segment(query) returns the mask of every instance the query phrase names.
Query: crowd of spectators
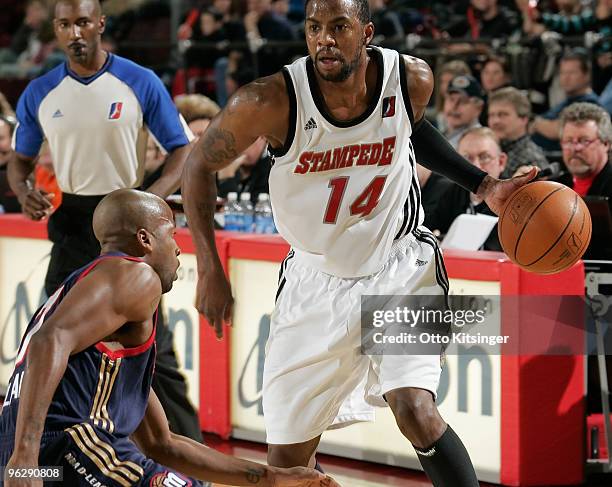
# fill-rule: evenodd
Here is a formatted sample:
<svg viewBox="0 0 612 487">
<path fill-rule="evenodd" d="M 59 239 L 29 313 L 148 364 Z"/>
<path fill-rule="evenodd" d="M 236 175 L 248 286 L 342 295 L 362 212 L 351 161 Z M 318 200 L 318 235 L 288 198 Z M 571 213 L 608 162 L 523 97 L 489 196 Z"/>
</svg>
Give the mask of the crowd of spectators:
<svg viewBox="0 0 612 487">
<path fill-rule="evenodd" d="M 567 171 L 567 148 L 560 137 L 564 110 L 580 101 L 598 105 L 609 113 L 612 109 L 612 20 L 612 0 L 466 0 L 451 2 L 436 0 L 369 0 L 375 31 L 374 43 L 423 57 L 431 64 L 436 78 L 435 91 L 426 115 L 457 149 L 484 146 L 482 154 L 463 154 L 491 174 L 507 179 L 533 165 L 544 168 L 555 160 Z M 235 90 L 259 76 L 268 75 L 305 53 L 303 0 L 183 0 L 178 29 L 171 32 L 171 3 L 167 0 L 106 0 L 102 4 L 107 17 L 104 48 L 153 67 L 171 92 L 180 111 L 197 137 Z M 11 21 L 0 38 L 0 89 L 12 79 L 31 78 L 46 72 L 64 59 L 55 44 L 48 0 L 33 0 L 8 6 L 0 4 Z M 423 204 L 432 227 L 443 235 L 458 210 L 480 211 L 482 204 L 439 176 L 419 167 Z M 265 192 L 269 160 L 264 141 L 258 141 L 218 176 L 220 197 L 231 191 Z M 0 198 L 7 211 L 15 209 L 10 200 L 10 189 L 4 184 L 7 135 L 14 129 L 15 93 L 8 101 L 0 94 Z M 147 176 L 153 178 L 160 172 L 166 155 L 151 140 L 147 152 Z M 54 175 L 47 155 L 41 158 L 46 168 L 39 180 L 51 184 Z M 453 205 L 453 215 L 442 215 L 437 201 L 460 201 Z M 587 146 L 578 144 L 574 149 L 587 150 Z M 497 242 L 489 242 L 489 248 L 497 248 Z"/>
</svg>

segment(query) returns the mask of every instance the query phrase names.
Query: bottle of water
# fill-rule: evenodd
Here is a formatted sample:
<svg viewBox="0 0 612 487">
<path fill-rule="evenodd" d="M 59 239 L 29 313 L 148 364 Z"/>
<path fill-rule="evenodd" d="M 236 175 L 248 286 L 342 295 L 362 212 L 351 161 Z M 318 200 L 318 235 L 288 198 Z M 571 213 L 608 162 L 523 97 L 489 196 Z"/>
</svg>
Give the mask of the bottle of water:
<svg viewBox="0 0 612 487">
<path fill-rule="evenodd" d="M 231 231 L 239 231 L 240 209 L 236 192 L 230 192 L 227 196 L 227 200 L 224 206 L 224 230 Z"/>
<path fill-rule="evenodd" d="M 253 207 L 251 201 L 251 196 L 249 192 L 242 192 L 240 198 L 240 206 L 241 210 L 240 215 L 241 219 L 239 224 L 240 228 L 239 231 L 248 233 L 253 231 Z"/>
<path fill-rule="evenodd" d="M 268 193 L 260 193 L 258 197 L 258 201 L 255 208 L 255 232 L 259 234 L 271 234 L 276 233 L 276 230 L 273 218 L 272 210 Z"/>
</svg>

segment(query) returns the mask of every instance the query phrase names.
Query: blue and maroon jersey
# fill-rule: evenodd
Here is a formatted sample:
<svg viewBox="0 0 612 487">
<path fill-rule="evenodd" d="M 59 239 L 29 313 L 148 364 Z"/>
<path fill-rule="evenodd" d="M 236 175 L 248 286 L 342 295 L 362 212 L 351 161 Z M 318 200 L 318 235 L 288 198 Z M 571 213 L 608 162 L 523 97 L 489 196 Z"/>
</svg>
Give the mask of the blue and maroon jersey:
<svg viewBox="0 0 612 487">
<path fill-rule="evenodd" d="M 152 333 L 148 340 L 138 347 L 113 350 L 110 344 L 99 342 L 70 357 L 64 374 L 56 390 L 49 408 L 44 429 L 45 433 L 65 430 L 77 424 L 86 423 L 115 437 L 126 437 L 134 432 L 143 419 L 148 401 L 154 368 L 155 354 L 154 344 L 156 313 Z M 53 314 L 61 302 L 79 280 L 83 278 L 105 259 L 118 258 L 136 261 L 142 260 L 119 253 L 109 253 L 100 256 L 86 266 L 74 272 L 32 317 L 20 345 L 14 370 L 9 383 L 0 418 L 0 438 L 5 440 L 14 435 L 19 404 L 21 385 L 24 376 L 29 343 L 32 337 Z"/>
</svg>

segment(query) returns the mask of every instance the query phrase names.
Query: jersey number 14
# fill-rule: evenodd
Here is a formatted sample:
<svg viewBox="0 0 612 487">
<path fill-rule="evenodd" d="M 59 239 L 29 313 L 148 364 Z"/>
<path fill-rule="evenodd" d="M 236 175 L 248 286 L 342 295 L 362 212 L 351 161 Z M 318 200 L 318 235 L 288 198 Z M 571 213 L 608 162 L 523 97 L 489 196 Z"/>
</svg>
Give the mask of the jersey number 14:
<svg viewBox="0 0 612 487">
<path fill-rule="evenodd" d="M 350 215 L 354 216 L 359 214 L 362 218 L 368 216 L 378 204 L 387 176 L 377 176 L 372 181 L 352 203 L 350 206 Z M 330 180 L 329 185 L 331 189 L 331 193 L 324 216 L 324 223 L 329 224 L 335 224 L 337 220 L 339 209 L 350 177 L 339 177 Z"/>
</svg>

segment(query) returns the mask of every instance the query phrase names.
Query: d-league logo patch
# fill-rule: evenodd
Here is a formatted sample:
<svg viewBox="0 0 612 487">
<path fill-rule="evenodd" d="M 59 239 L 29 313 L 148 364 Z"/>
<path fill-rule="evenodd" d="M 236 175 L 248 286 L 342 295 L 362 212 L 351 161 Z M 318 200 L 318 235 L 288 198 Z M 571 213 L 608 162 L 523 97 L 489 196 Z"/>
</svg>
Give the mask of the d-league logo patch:
<svg viewBox="0 0 612 487">
<path fill-rule="evenodd" d="M 176 474 L 172 472 L 167 471 L 156 475 L 151 479 L 150 483 L 150 487 L 191 487 L 193 483 L 189 480 L 185 480 Z"/>
<path fill-rule="evenodd" d="M 115 120 L 120 119 L 122 110 L 123 104 L 122 102 L 115 102 L 111 104 L 110 110 L 108 118 L 110 120 Z"/>
<path fill-rule="evenodd" d="M 383 103 L 382 118 L 393 117 L 395 114 L 395 105 L 396 97 L 394 96 L 390 96 L 392 97 L 387 97 L 383 99 Z"/>
</svg>

